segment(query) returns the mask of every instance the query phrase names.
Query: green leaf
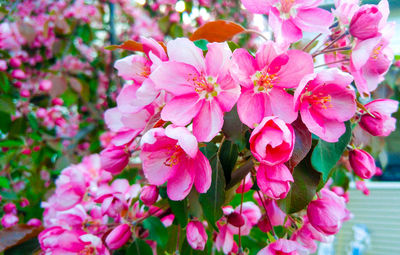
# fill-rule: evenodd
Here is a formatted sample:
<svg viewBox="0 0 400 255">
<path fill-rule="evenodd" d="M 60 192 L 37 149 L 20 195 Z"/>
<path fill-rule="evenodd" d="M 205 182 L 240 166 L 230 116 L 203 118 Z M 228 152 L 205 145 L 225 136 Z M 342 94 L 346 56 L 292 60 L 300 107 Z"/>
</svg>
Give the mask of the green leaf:
<svg viewBox="0 0 400 255">
<path fill-rule="evenodd" d="M 127 251 L 127 254 L 146 255 L 153 255 L 151 247 L 143 240 L 137 238 L 129 247 Z"/>
<path fill-rule="evenodd" d="M 201 147 L 200 150 L 209 160 L 215 156 L 218 150 L 218 147 L 213 143 L 207 143 L 206 147 Z"/>
<path fill-rule="evenodd" d="M 223 169 L 226 182 L 227 183 L 229 183 L 231 179 L 231 175 L 236 163 L 238 156 L 238 146 L 230 141 L 226 140 L 222 145 L 221 150 L 219 156 L 220 161 Z"/>
<path fill-rule="evenodd" d="M 6 74 L 7 73 L 1 72 L 0 75 L 0 87 L 3 92 L 6 93 L 10 90 L 10 85 L 9 80 Z"/>
<path fill-rule="evenodd" d="M 13 103 L 11 98 L 5 95 L 0 95 L 0 111 L 3 112 L 11 114 L 14 114 L 16 110 L 14 103 Z"/>
<path fill-rule="evenodd" d="M 0 187 L 3 188 L 8 189 L 10 188 L 10 184 L 8 179 L 6 177 L 2 176 L 0 176 Z"/>
<path fill-rule="evenodd" d="M 0 141 L 0 147 L 16 147 L 24 145 L 24 142 L 21 140 L 2 140 L 4 141 Z"/>
<path fill-rule="evenodd" d="M 208 41 L 204 39 L 202 39 L 194 41 L 194 43 L 196 46 L 204 51 L 208 50 L 207 46 L 208 42 Z"/>
<path fill-rule="evenodd" d="M 228 41 L 228 43 L 227 41 L 228 45 L 232 52 L 237 49 L 241 47 L 240 46 L 234 42 L 232 41 Z"/>
<path fill-rule="evenodd" d="M 332 178 L 334 187 L 335 186 L 339 186 L 346 190 L 349 188 L 349 184 L 350 180 L 349 173 L 345 168 L 341 167 L 338 167 L 333 170 Z"/>
<path fill-rule="evenodd" d="M 4 133 L 7 133 L 10 129 L 11 123 L 11 121 L 12 123 L 10 114 L 6 113 L 0 111 L 0 131 Z"/>
<path fill-rule="evenodd" d="M 217 156 L 216 152 L 209 158 L 212 169 L 212 181 L 211 186 L 207 192 L 199 195 L 199 201 L 203 209 L 204 215 L 208 222 L 218 231 L 215 222 L 221 218 L 223 214 L 222 208 L 221 208 L 225 201 L 225 187 L 226 183 L 225 182 L 224 173 L 220 162 Z M 207 157 L 210 155 L 206 155 Z"/>
<path fill-rule="evenodd" d="M 175 215 L 175 218 L 178 222 L 181 227 L 185 227 L 187 225 L 188 217 L 188 213 L 187 200 L 186 198 L 183 200 L 179 201 L 175 201 L 168 199 L 169 204 L 173 214 Z"/>
<path fill-rule="evenodd" d="M 312 165 L 318 172 L 322 173 L 322 181 L 321 185 L 323 186 L 328 180 L 332 173 L 331 169 L 336 165 L 343 153 L 346 147 L 350 141 L 352 131 L 351 124 L 349 121 L 345 123 L 346 125 L 346 132 L 340 137 L 338 142 L 334 143 L 329 143 L 320 139 L 312 154 L 311 161 Z"/>
<path fill-rule="evenodd" d="M 148 238 L 157 242 L 157 244 L 164 248 L 168 241 L 167 229 L 165 227 L 162 223 L 159 218 L 153 216 L 148 218 L 143 221 L 143 227 L 148 230 L 149 230 L 149 236 Z"/>
<path fill-rule="evenodd" d="M 33 131 L 37 131 L 39 127 L 37 120 L 34 114 L 30 113 L 27 116 L 28 121 Z"/>
<path fill-rule="evenodd" d="M 206 252 L 204 251 L 196 250 L 192 249 L 192 248 L 187 241 L 186 237 L 185 239 L 182 246 L 181 253 L 183 255 L 199 255 L 206 254 Z"/>
<path fill-rule="evenodd" d="M 308 156 L 300 163 L 294 168 L 293 174 L 294 182 L 291 186 L 291 188 L 286 198 L 278 201 L 279 206 L 285 213 L 291 214 L 299 211 L 305 208 L 313 198 L 316 194 L 318 185 L 321 179 L 321 173 L 320 173 L 313 169 L 310 160 L 310 156 Z"/>
</svg>

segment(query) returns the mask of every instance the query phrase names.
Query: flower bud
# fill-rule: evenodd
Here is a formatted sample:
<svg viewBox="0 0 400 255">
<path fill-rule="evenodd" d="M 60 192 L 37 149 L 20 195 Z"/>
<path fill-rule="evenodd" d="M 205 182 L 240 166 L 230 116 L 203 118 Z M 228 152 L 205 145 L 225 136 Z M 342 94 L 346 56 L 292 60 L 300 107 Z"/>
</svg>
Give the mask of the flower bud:
<svg viewBox="0 0 400 255">
<path fill-rule="evenodd" d="M 22 198 L 20 204 L 20 205 L 22 208 L 26 207 L 30 204 L 28 199 L 26 198 Z"/>
<path fill-rule="evenodd" d="M 294 241 L 285 239 L 278 239 L 278 240 L 272 243 L 271 243 L 266 247 L 259 251 L 258 255 L 279 255 L 283 254 L 288 255 L 296 255 L 301 254 L 297 251 L 301 248 L 300 244 Z"/>
<path fill-rule="evenodd" d="M 4 213 L 7 214 L 17 214 L 17 209 L 15 204 L 10 202 L 10 203 L 5 204 L 3 208 Z"/>
<path fill-rule="evenodd" d="M 50 89 L 52 88 L 52 82 L 49 80 L 42 80 L 39 84 L 39 90 L 46 92 L 51 90 Z"/>
<path fill-rule="evenodd" d="M 22 89 L 20 92 L 20 96 L 24 98 L 26 98 L 30 97 L 30 91 L 26 89 Z"/>
<path fill-rule="evenodd" d="M 62 99 L 60 98 L 53 98 L 51 102 L 53 106 L 54 105 L 57 105 L 62 106 L 64 103 Z"/>
<path fill-rule="evenodd" d="M 186 231 L 187 240 L 189 244 L 193 249 L 198 250 L 204 250 L 208 237 L 205 231 L 204 227 L 202 223 L 198 221 L 190 221 L 187 226 L 187 233 Z"/>
<path fill-rule="evenodd" d="M 20 59 L 18 58 L 11 58 L 9 62 L 10 66 L 14 68 L 16 68 L 20 67 L 22 63 Z"/>
<path fill-rule="evenodd" d="M 0 71 L 6 71 L 7 69 L 7 62 L 4 60 L 0 60 Z"/>
<path fill-rule="evenodd" d="M 240 214 L 237 212 L 232 212 L 228 217 L 228 223 L 236 227 L 240 227 L 244 225 L 245 223 L 245 221 L 241 214 Z"/>
<path fill-rule="evenodd" d="M 361 40 L 365 40 L 377 36 L 379 33 L 379 23 L 382 18 L 382 14 L 376 5 L 363 5 L 353 16 L 351 20 L 349 30 L 351 35 Z"/>
<path fill-rule="evenodd" d="M 114 250 L 119 248 L 123 246 L 130 238 L 132 234 L 130 227 L 128 224 L 122 224 L 113 229 L 107 236 L 105 240 L 106 243 L 109 248 L 109 249 Z"/>
<path fill-rule="evenodd" d="M 150 206 L 154 204 L 157 201 L 159 193 L 157 186 L 153 185 L 149 185 L 144 187 L 143 186 L 140 196 L 140 198 L 145 205 Z"/>
<path fill-rule="evenodd" d="M 11 213 L 6 213 L 8 214 L 4 214 L 2 220 L 1 218 L 1 223 L 4 228 L 12 227 L 13 226 L 17 224 L 19 220 L 19 218 L 15 215 Z"/>
<path fill-rule="evenodd" d="M 33 219 L 30 219 L 27 223 L 28 226 L 37 227 L 41 226 L 41 222 L 40 220 L 36 218 L 31 218 Z"/>
<path fill-rule="evenodd" d="M 352 168 L 355 174 L 364 179 L 369 179 L 375 174 L 376 170 L 375 160 L 374 159 L 370 154 L 363 150 L 359 149 L 355 149 L 349 152 L 349 161 Z"/>
<path fill-rule="evenodd" d="M 125 151 L 125 147 L 123 146 L 109 146 L 100 153 L 101 160 L 101 164 L 103 169 L 110 172 L 114 174 L 118 174 L 119 173 L 126 167 L 129 162 L 129 153 Z"/>
<path fill-rule="evenodd" d="M 357 182 L 356 180 L 356 188 L 361 191 L 362 191 L 364 195 L 368 196 L 370 192 L 366 185 L 364 181 L 362 181 L 358 180 Z"/>
<path fill-rule="evenodd" d="M 19 69 L 16 69 L 11 72 L 11 76 L 15 79 L 26 79 L 26 74 L 23 70 Z"/>
<path fill-rule="evenodd" d="M 269 166 L 262 164 L 257 168 L 257 183 L 262 192 L 269 197 L 273 199 L 281 199 L 285 198 L 290 189 L 290 183 L 294 181 L 291 173 L 288 168 L 284 164 L 280 164 L 273 166 Z"/>
</svg>

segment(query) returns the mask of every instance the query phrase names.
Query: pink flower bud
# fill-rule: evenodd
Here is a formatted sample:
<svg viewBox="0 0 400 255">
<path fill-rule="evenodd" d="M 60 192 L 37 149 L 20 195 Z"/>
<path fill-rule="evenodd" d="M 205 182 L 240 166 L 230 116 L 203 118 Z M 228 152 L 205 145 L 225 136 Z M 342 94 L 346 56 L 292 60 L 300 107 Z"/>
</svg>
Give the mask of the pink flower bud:
<svg viewBox="0 0 400 255">
<path fill-rule="evenodd" d="M 22 63 L 20 59 L 18 58 L 11 58 L 9 62 L 10 66 L 14 68 L 16 68 L 20 67 Z"/>
<path fill-rule="evenodd" d="M 338 196 L 333 192 L 326 189 L 322 189 L 320 193 L 321 193 L 320 198 L 317 199 L 310 202 L 307 209 L 307 215 L 310 222 L 313 227 L 319 231 L 327 235 L 331 235 L 335 234 L 341 229 L 342 223 L 347 217 L 347 212 L 345 207 L 345 203 L 343 198 Z"/>
<path fill-rule="evenodd" d="M 363 150 L 359 149 L 355 149 L 349 152 L 349 161 L 352 168 L 355 174 L 364 179 L 369 179 L 375 174 L 376 170 L 375 160 L 374 159 L 370 154 Z"/>
<path fill-rule="evenodd" d="M 187 226 L 187 230 L 186 234 L 187 240 L 189 244 L 193 249 L 198 250 L 204 250 L 208 237 L 205 231 L 204 227 L 202 223 L 198 221 L 190 221 Z"/>
<path fill-rule="evenodd" d="M 382 18 L 382 14 L 376 5 L 363 5 L 353 16 L 351 20 L 349 30 L 351 35 L 361 40 L 365 40 L 377 36 L 379 31 L 379 23 Z"/>
<path fill-rule="evenodd" d="M 20 96 L 26 98 L 30 97 L 30 91 L 25 89 L 24 89 L 20 91 Z"/>
<path fill-rule="evenodd" d="M 376 167 L 376 171 L 375 176 L 381 176 L 383 173 L 382 169 L 380 167 Z"/>
<path fill-rule="evenodd" d="M 4 214 L 4 215 L 1 221 L 2 226 L 5 228 L 11 227 L 17 224 L 19 220 L 19 219 L 16 215 L 12 214 L 7 213 L 9 214 Z"/>
<path fill-rule="evenodd" d="M 13 86 L 16 88 L 21 88 L 22 87 L 22 83 L 19 81 L 17 81 L 13 83 Z"/>
<path fill-rule="evenodd" d="M 271 198 L 276 199 L 281 199 L 285 198 L 290 189 L 290 183 L 295 181 L 294 180 L 291 173 L 288 168 L 284 164 L 280 164 L 273 166 L 269 166 L 262 164 L 257 168 L 257 184 L 264 194 Z"/>
<path fill-rule="evenodd" d="M 30 204 L 28 199 L 26 198 L 22 198 L 20 204 L 21 207 L 23 208 L 29 205 Z"/>
<path fill-rule="evenodd" d="M 7 62 L 4 60 L 0 60 L 0 71 L 6 71 L 7 69 Z"/>
<path fill-rule="evenodd" d="M 15 204 L 10 202 L 10 203 L 5 204 L 3 208 L 4 213 L 7 214 L 17 214 L 17 209 Z"/>
<path fill-rule="evenodd" d="M 110 146 L 103 150 L 100 154 L 101 160 L 101 164 L 103 169 L 110 172 L 114 174 L 117 174 L 121 172 L 127 165 L 129 161 L 130 154 L 129 153 L 125 151 L 125 147 L 123 146 Z"/>
<path fill-rule="evenodd" d="M 244 225 L 245 223 L 245 221 L 243 217 L 237 212 L 232 212 L 228 217 L 228 223 L 236 227 L 240 227 Z"/>
<path fill-rule="evenodd" d="M 33 219 L 30 219 L 27 223 L 28 226 L 37 227 L 41 226 L 41 222 L 40 220 L 36 218 L 31 218 Z"/>
<path fill-rule="evenodd" d="M 52 102 L 53 105 L 57 105 L 62 106 L 64 104 L 63 100 L 60 98 L 54 98 L 53 97 Z"/>
<path fill-rule="evenodd" d="M 24 149 L 20 152 L 24 155 L 30 155 L 31 153 L 31 149 L 27 148 Z"/>
<path fill-rule="evenodd" d="M 149 185 L 144 187 L 143 186 L 140 196 L 140 198 L 144 204 L 148 206 L 152 205 L 157 201 L 159 193 L 157 186 L 153 185 Z"/>
<path fill-rule="evenodd" d="M 11 73 L 11 76 L 15 79 L 26 79 L 26 75 L 24 71 L 20 69 L 15 69 L 17 70 L 13 70 Z"/>
<path fill-rule="evenodd" d="M 245 182 L 243 187 L 243 182 L 240 182 L 240 184 L 236 190 L 236 193 L 245 193 L 249 191 L 253 185 L 253 183 L 251 177 L 251 173 L 249 173 L 245 178 Z"/>
<path fill-rule="evenodd" d="M 36 112 L 36 116 L 39 118 L 43 118 L 42 119 L 46 117 L 47 115 L 47 110 L 43 108 L 39 108 Z"/>
<path fill-rule="evenodd" d="M 33 149 L 33 151 L 37 152 L 38 151 L 39 151 L 41 147 L 39 146 L 34 146 Z"/>
<path fill-rule="evenodd" d="M 361 127 L 372 135 L 377 136 L 387 136 L 396 129 L 396 119 L 390 116 L 398 110 L 398 101 L 393 100 L 389 99 L 377 99 L 365 105 L 365 109 L 369 110 L 370 114 L 364 113 L 360 121 L 360 127 Z"/>
<path fill-rule="evenodd" d="M 49 80 L 42 80 L 39 84 L 39 90 L 46 92 L 51 90 L 50 89 L 52 88 L 52 82 Z"/>
<path fill-rule="evenodd" d="M 109 249 L 114 250 L 119 248 L 123 246 L 130 238 L 132 234 L 130 227 L 128 224 L 122 224 L 113 229 L 107 236 L 105 240 L 106 243 L 109 248 Z"/>
<path fill-rule="evenodd" d="M 358 180 L 357 182 L 356 180 L 356 188 L 361 191 L 362 191 L 364 195 L 368 196 L 370 192 L 366 185 L 364 181 L 362 181 Z"/>
</svg>

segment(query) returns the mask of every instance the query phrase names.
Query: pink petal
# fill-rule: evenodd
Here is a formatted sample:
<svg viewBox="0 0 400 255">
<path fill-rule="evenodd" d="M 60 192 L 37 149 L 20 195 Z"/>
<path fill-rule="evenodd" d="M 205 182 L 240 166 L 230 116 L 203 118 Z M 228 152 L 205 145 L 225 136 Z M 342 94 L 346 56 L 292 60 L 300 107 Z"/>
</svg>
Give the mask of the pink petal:
<svg viewBox="0 0 400 255">
<path fill-rule="evenodd" d="M 150 78 L 155 84 L 155 88 L 159 90 L 163 89 L 171 93 L 176 96 L 192 93 L 196 93 L 195 92 L 192 81 L 193 77 L 198 77 L 199 75 L 198 71 L 193 66 L 183 63 L 171 61 L 161 63 L 159 67 L 151 73 Z"/>
<path fill-rule="evenodd" d="M 264 93 L 254 93 L 252 88 L 248 90 L 243 91 L 237 103 L 237 108 L 238 114 L 240 119 L 243 123 L 253 129 L 255 124 L 259 124 L 264 117 L 272 114 L 270 110 L 270 104 L 266 97 Z"/>
<path fill-rule="evenodd" d="M 215 77 L 219 77 L 220 75 L 224 73 L 228 73 L 228 71 L 230 60 L 232 53 L 227 43 L 223 43 L 210 43 L 207 45 L 208 51 L 205 58 L 206 71 L 207 75 Z"/>
<path fill-rule="evenodd" d="M 365 65 L 372 54 L 373 51 L 375 47 L 379 42 L 381 40 L 381 36 L 377 36 L 379 37 L 376 37 L 361 41 L 358 41 L 356 45 L 352 51 L 351 57 L 351 61 L 353 65 L 356 70 L 361 69 L 363 65 Z"/>
<path fill-rule="evenodd" d="M 212 140 L 218 133 L 222 129 L 223 123 L 223 113 L 217 101 L 215 100 L 205 100 L 203 105 L 200 110 L 199 114 L 194 118 L 193 123 L 193 133 L 196 137 L 198 141 L 204 142 L 208 142 Z"/>
<path fill-rule="evenodd" d="M 295 42 L 301 39 L 302 37 L 302 31 L 293 23 L 292 19 L 288 19 L 290 20 L 283 20 L 281 28 L 281 31 L 277 34 L 280 34 L 282 38 L 278 38 L 277 40 L 279 41 L 280 40 L 288 42 Z"/>
<path fill-rule="evenodd" d="M 170 121 L 177 125 L 183 126 L 189 124 L 193 118 L 197 115 L 203 104 L 203 100 L 200 100 L 198 94 L 189 94 L 185 95 L 179 96 L 173 98 L 172 100 L 168 102 L 161 112 L 161 118 L 166 121 Z"/>
<path fill-rule="evenodd" d="M 270 105 L 271 103 L 271 108 L 273 115 L 278 116 L 287 123 L 291 123 L 297 119 L 298 112 L 294 110 L 294 107 L 293 96 L 288 93 L 282 89 L 277 88 L 273 88 L 269 93 Z M 283 108 L 282 105 L 286 105 Z"/>
<path fill-rule="evenodd" d="M 122 77 L 127 80 L 133 80 L 139 83 L 142 83 L 146 77 L 147 74 L 150 70 L 150 62 L 144 57 L 137 55 L 131 55 L 124 58 L 120 59 L 115 62 L 114 66 L 118 71 L 118 75 Z"/>
<path fill-rule="evenodd" d="M 143 129 L 146 127 L 147 121 L 151 116 L 151 114 L 147 109 L 143 109 L 138 112 L 134 113 L 128 113 L 122 114 L 121 120 L 125 127 L 127 127 L 131 129 Z"/>
<path fill-rule="evenodd" d="M 178 140 L 178 144 L 191 158 L 195 158 L 198 153 L 198 145 L 197 141 L 195 137 L 187 128 L 183 127 L 176 127 L 172 125 L 169 125 L 165 130 L 165 134 L 169 137 L 173 139 Z"/>
<path fill-rule="evenodd" d="M 267 14 L 272 4 L 270 0 L 241 0 L 242 3 L 249 12 L 257 14 Z"/>
<path fill-rule="evenodd" d="M 219 92 L 216 98 L 223 112 L 229 112 L 236 103 L 238 100 L 241 93 L 241 89 L 239 85 L 231 79 L 226 79 L 223 81 L 217 81 L 221 88 L 221 92 Z"/>
<path fill-rule="evenodd" d="M 200 152 L 198 152 L 196 157 L 195 159 L 191 161 L 193 169 L 193 171 L 195 174 L 195 178 L 194 183 L 196 188 L 199 193 L 205 193 L 210 188 L 212 176 L 212 170 L 209 162 L 207 158 Z"/>
<path fill-rule="evenodd" d="M 246 50 L 242 48 L 235 50 L 232 57 L 233 61 L 231 69 L 231 74 L 233 78 L 243 86 L 250 88 L 254 86 L 251 80 L 251 76 L 257 71 L 256 62 L 253 56 Z"/>
<path fill-rule="evenodd" d="M 141 41 L 143 44 L 143 50 L 148 57 L 150 52 L 152 52 L 152 53 L 163 61 L 166 61 L 168 58 L 163 47 L 157 42 L 153 39 L 151 38 L 141 37 Z"/>
<path fill-rule="evenodd" d="M 106 110 L 106 112 L 104 114 L 105 123 L 110 130 L 116 132 L 120 129 L 124 127 L 124 126 L 121 120 L 122 115 L 120 111 L 119 111 L 117 107 L 116 107 Z"/>
<path fill-rule="evenodd" d="M 198 72 L 205 72 L 205 64 L 202 50 L 195 46 L 193 42 L 186 38 L 178 38 L 167 43 L 167 49 L 168 55 L 170 60 L 185 63 L 192 66 L 196 68 Z"/>
<path fill-rule="evenodd" d="M 319 8 L 311 8 L 309 9 L 298 9 L 297 14 L 293 21 L 296 25 L 298 27 L 304 31 L 313 32 L 325 33 L 330 34 L 329 26 L 332 24 L 334 17 L 329 11 Z"/>
<path fill-rule="evenodd" d="M 172 200 L 181 200 L 185 198 L 189 193 L 193 185 L 194 179 L 195 178 L 194 173 L 187 165 L 186 162 L 179 162 L 174 173 L 168 180 L 167 187 L 167 191 L 168 197 Z"/>
<path fill-rule="evenodd" d="M 257 69 L 260 70 L 264 69 L 266 67 L 271 63 L 273 59 L 277 57 L 282 52 L 274 45 L 276 44 L 272 41 L 267 41 L 260 46 L 257 51 L 256 54 Z"/>
</svg>

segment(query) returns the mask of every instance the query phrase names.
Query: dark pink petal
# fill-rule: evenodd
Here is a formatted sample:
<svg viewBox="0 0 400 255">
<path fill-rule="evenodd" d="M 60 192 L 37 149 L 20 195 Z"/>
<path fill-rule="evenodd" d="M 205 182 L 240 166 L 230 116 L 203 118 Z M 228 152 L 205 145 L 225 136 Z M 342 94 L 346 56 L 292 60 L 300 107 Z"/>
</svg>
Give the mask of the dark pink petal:
<svg viewBox="0 0 400 255">
<path fill-rule="evenodd" d="M 212 170 L 209 162 L 207 158 L 200 152 L 198 152 L 196 158 L 193 160 L 191 162 L 195 176 L 194 185 L 195 183 L 196 190 L 200 193 L 205 193 L 210 188 L 212 175 Z"/>
<path fill-rule="evenodd" d="M 195 176 L 195 173 L 188 167 L 187 162 L 180 161 L 176 167 L 176 170 L 175 170 L 173 175 L 168 179 L 167 187 L 167 191 L 168 197 L 172 200 L 181 200 L 185 198 L 189 193 L 193 185 L 194 180 Z"/>
<path fill-rule="evenodd" d="M 233 61 L 231 69 L 230 69 L 232 77 L 243 86 L 250 88 L 253 87 L 253 82 L 251 81 L 251 77 L 257 70 L 256 62 L 254 58 L 246 49 L 240 48 L 241 49 L 236 49 L 233 54 L 232 59 Z"/>
<path fill-rule="evenodd" d="M 275 59 L 281 52 L 278 48 L 273 41 L 268 41 L 264 43 L 258 48 L 256 54 L 257 70 L 261 70 L 268 66 L 269 66 L 273 59 Z"/>
<path fill-rule="evenodd" d="M 297 119 L 298 113 L 298 112 L 294 110 L 293 96 L 288 93 L 282 89 L 277 88 L 273 88 L 269 93 L 269 98 L 271 106 L 271 110 L 273 114 L 283 120 L 287 123 L 291 123 Z M 282 107 L 283 104 L 286 107 Z"/>
<path fill-rule="evenodd" d="M 193 123 L 193 133 L 196 137 L 198 141 L 207 142 L 211 141 L 218 133 L 222 129 L 223 123 L 223 113 L 217 101 L 215 100 L 205 100 L 203 105 L 199 112 L 199 114 L 194 118 Z"/>
<path fill-rule="evenodd" d="M 248 90 L 243 91 L 238 101 L 237 105 L 237 109 L 240 120 L 245 124 L 251 128 L 254 128 L 254 125 L 260 123 L 264 116 L 267 116 L 272 114 L 270 107 L 270 104 L 268 100 L 266 95 L 262 93 L 254 93 L 252 88 Z"/>
</svg>

